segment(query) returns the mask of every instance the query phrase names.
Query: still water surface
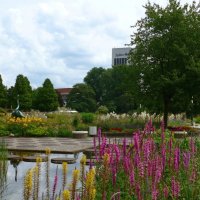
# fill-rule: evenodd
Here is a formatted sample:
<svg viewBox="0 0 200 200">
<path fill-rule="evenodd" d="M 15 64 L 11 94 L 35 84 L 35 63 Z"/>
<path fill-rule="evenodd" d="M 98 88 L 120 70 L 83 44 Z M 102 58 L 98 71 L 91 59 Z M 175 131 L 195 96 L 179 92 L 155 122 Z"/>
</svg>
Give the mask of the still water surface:
<svg viewBox="0 0 200 200">
<path fill-rule="evenodd" d="M 35 162 L 25 162 L 21 161 L 16 168 L 8 161 L 9 163 L 7 175 L 7 188 L 6 193 L 3 199 L 4 200 L 22 200 L 23 198 L 23 188 L 24 176 L 27 170 L 35 166 Z M 63 165 L 59 164 L 50 163 L 50 193 L 52 193 L 52 191 L 54 179 L 56 172 L 57 166 L 58 168 L 58 183 L 56 191 L 58 195 L 62 186 L 62 166 Z M 72 172 L 75 167 L 79 170 L 80 164 L 80 160 L 83 154 L 79 152 L 77 162 L 74 164 L 68 164 L 68 169 L 67 184 L 68 186 L 71 181 L 72 175 Z M 40 195 L 41 197 L 43 191 L 44 195 L 46 190 L 45 179 L 45 162 L 42 162 L 41 166 L 40 189 Z M 64 157 L 74 157 L 74 155 L 72 154 L 51 154 L 49 159 L 53 158 Z"/>
</svg>

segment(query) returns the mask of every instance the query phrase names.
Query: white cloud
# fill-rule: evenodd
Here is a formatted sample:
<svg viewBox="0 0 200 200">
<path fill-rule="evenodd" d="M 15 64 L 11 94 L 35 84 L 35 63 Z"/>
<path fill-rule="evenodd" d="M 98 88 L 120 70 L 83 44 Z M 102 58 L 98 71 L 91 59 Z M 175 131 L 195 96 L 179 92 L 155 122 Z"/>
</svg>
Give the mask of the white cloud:
<svg viewBox="0 0 200 200">
<path fill-rule="evenodd" d="M 0 73 L 3 78 L 4 84 L 8 86 L 14 85 L 16 76 L 20 74 L 26 75 L 30 81 L 33 87 L 37 87 L 41 85 L 46 78 L 50 78 L 55 87 L 70 87 L 77 82 L 81 82 L 88 71 L 95 66 L 100 66 L 109 67 L 111 64 L 111 47 L 122 46 L 130 41 L 130 36 L 131 32 L 130 25 L 132 25 L 144 15 L 144 1 L 140 1 L 126 0 L 122 1 L 110 0 L 78 0 L 74 1 L 66 0 L 33 0 L 29 1 L 25 0 L 3 0 L 0 10 Z M 159 1 L 155 0 L 156 3 L 166 4 L 166 0 Z"/>
</svg>

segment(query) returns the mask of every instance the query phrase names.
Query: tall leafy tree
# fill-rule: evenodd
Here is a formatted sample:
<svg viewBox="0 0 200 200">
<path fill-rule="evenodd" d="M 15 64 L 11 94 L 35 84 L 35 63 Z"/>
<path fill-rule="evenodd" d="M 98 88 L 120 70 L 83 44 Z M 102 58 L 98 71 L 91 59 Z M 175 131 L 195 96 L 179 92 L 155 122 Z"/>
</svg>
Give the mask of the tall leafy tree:
<svg viewBox="0 0 200 200">
<path fill-rule="evenodd" d="M 51 83 L 50 79 L 47 78 L 44 82 L 42 87 L 40 87 L 35 91 L 34 92 L 34 106 L 35 108 L 40 110 L 41 111 L 53 111 L 57 110 L 58 106 L 59 106 L 57 94 L 54 88 L 52 83 Z"/>
<path fill-rule="evenodd" d="M 132 81 L 134 75 L 134 71 L 132 67 L 127 65 L 119 65 L 117 66 L 113 66 L 113 67 L 106 70 L 104 72 L 102 75 L 102 81 L 101 85 L 102 89 L 102 95 L 101 93 L 102 99 L 102 105 L 105 105 L 110 111 L 114 111 L 118 113 L 122 113 L 132 111 L 136 108 L 134 93 L 134 85 Z"/>
<path fill-rule="evenodd" d="M 179 112 L 187 109 L 192 97 L 197 91 L 198 86 L 194 89 L 193 85 L 198 85 L 200 72 L 199 68 L 200 48 L 200 24 L 199 7 L 194 3 L 190 6 L 186 4 L 182 6 L 177 0 L 169 0 L 168 5 L 164 8 L 156 4 L 148 3 L 145 7 L 146 11 L 145 14 L 147 15 L 136 23 L 135 28 L 136 32 L 133 33 L 131 43 L 134 47 L 130 55 L 130 59 L 135 69 L 136 79 L 134 80 L 137 86 L 136 88 L 138 98 L 142 104 L 148 108 L 149 110 L 157 113 L 162 112 L 164 113 L 164 118 L 165 126 L 167 126 L 168 112 Z M 194 73 L 199 78 L 194 81 Z M 178 104 L 180 105 L 178 109 Z"/>
<path fill-rule="evenodd" d="M 101 67 L 95 67 L 93 68 L 89 71 L 84 79 L 84 82 L 88 85 L 94 90 L 96 99 L 98 105 L 102 105 L 102 100 L 103 96 L 102 98 L 103 90 L 103 78 L 102 80 L 103 74 L 103 73 L 107 70 Z"/>
<path fill-rule="evenodd" d="M 95 112 L 96 110 L 96 104 L 95 93 L 92 88 L 88 85 L 83 83 L 79 83 L 79 84 L 74 85 L 69 95 L 68 96 L 68 101 L 67 106 L 80 112 Z"/>
<path fill-rule="evenodd" d="M 31 109 L 32 105 L 32 89 L 30 85 L 30 83 L 27 77 L 20 74 L 20 75 L 17 76 L 15 84 L 13 91 L 12 98 L 13 96 L 13 102 L 12 100 L 13 105 L 11 106 L 16 106 L 17 104 L 17 98 L 19 98 L 20 105 L 20 109 L 27 111 Z"/>
<path fill-rule="evenodd" d="M 2 78 L 0 74 L 0 107 L 5 108 L 7 103 L 7 93 L 6 88 L 3 84 Z"/>
</svg>

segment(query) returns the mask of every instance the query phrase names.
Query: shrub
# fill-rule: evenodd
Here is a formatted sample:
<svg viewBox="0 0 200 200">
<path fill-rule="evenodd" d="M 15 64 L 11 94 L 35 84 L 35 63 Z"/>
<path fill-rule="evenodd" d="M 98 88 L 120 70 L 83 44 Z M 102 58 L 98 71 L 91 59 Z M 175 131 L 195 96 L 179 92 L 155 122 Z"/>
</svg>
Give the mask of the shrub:
<svg viewBox="0 0 200 200">
<path fill-rule="evenodd" d="M 75 115 L 72 122 L 72 125 L 76 128 L 80 122 L 80 117 L 79 119 L 78 115 Z"/>
<path fill-rule="evenodd" d="M 107 114 L 109 111 L 107 107 L 105 106 L 101 106 L 97 109 L 97 113 L 100 114 Z"/>
<path fill-rule="evenodd" d="M 56 136 L 63 137 L 72 137 L 73 136 L 72 131 L 70 131 L 64 128 L 60 128 L 59 130 L 58 128 L 58 135 Z"/>
<path fill-rule="evenodd" d="M 81 116 L 82 122 L 88 124 L 93 123 L 94 119 L 95 119 L 95 115 L 91 113 L 82 113 Z"/>
</svg>

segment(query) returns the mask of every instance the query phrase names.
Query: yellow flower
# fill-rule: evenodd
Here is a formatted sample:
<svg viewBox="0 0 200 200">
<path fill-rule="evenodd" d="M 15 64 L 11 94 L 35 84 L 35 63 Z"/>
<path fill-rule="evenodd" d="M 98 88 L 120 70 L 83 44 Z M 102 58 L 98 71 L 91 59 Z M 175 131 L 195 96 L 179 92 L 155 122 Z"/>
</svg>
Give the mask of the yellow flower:
<svg viewBox="0 0 200 200">
<path fill-rule="evenodd" d="M 51 152 L 50 148 L 46 147 L 45 152 L 48 156 Z"/>
<path fill-rule="evenodd" d="M 83 154 L 82 159 L 81 157 L 80 163 L 84 165 L 86 164 L 86 155 Z"/>
<path fill-rule="evenodd" d="M 109 164 L 110 160 L 110 155 L 106 153 L 105 153 L 103 157 L 103 162 L 104 166 L 108 164 Z"/>
<path fill-rule="evenodd" d="M 74 180 L 78 180 L 79 174 L 79 170 L 78 169 L 74 169 L 73 172 L 73 178 Z"/>
<path fill-rule="evenodd" d="M 38 164 L 42 162 L 42 158 L 39 156 L 40 157 L 36 157 L 36 163 Z"/>
<path fill-rule="evenodd" d="M 64 190 L 62 194 L 63 198 L 63 200 L 70 200 L 70 194 L 69 190 Z"/>
<path fill-rule="evenodd" d="M 96 189 L 94 187 L 91 193 L 90 199 L 93 200 L 95 200 L 96 193 Z"/>
</svg>

